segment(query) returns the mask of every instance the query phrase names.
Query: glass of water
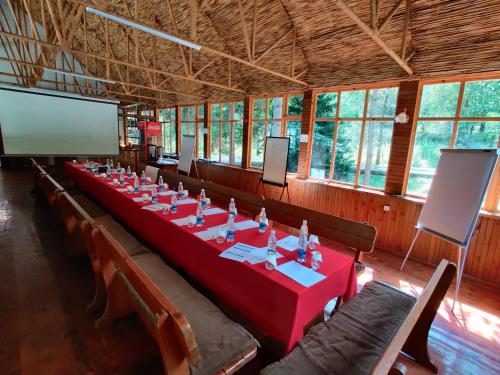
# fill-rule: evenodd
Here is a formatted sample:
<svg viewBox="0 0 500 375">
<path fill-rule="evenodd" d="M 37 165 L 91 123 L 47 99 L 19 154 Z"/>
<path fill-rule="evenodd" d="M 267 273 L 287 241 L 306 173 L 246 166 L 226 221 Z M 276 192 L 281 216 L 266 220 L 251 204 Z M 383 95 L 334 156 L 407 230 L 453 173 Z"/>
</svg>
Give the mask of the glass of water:
<svg viewBox="0 0 500 375">
<path fill-rule="evenodd" d="M 192 228 L 193 227 L 196 225 L 196 216 L 192 215 L 190 215 L 187 220 L 187 223 L 188 227 Z"/>
<path fill-rule="evenodd" d="M 162 214 L 164 215 L 168 215 L 170 212 L 170 206 L 168 205 L 164 205 L 162 209 Z"/>
<path fill-rule="evenodd" d="M 308 244 L 310 249 L 312 250 L 316 249 L 319 245 L 319 240 L 317 236 L 318 235 L 313 235 L 311 234 L 309 238 L 309 240 Z"/>
<path fill-rule="evenodd" d="M 317 270 L 321 267 L 322 261 L 322 254 L 318 251 L 314 251 L 312 252 L 311 253 L 311 267 L 313 270 Z"/>
<path fill-rule="evenodd" d="M 227 234 L 226 230 L 222 229 L 221 229 L 217 231 L 217 233 L 216 242 L 220 244 L 224 243 L 226 239 Z"/>
</svg>

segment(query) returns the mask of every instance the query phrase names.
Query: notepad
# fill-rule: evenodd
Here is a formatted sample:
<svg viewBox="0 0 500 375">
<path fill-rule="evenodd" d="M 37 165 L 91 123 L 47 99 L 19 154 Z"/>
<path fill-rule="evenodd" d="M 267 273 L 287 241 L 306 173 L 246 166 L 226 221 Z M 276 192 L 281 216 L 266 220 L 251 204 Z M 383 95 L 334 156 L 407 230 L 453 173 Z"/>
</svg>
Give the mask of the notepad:
<svg viewBox="0 0 500 375">
<path fill-rule="evenodd" d="M 241 222 L 235 223 L 235 229 L 238 230 L 244 230 L 248 229 L 255 228 L 259 227 L 259 223 L 255 222 L 257 221 L 250 220 L 246 220 Z"/>
<path fill-rule="evenodd" d="M 126 188 L 120 188 L 116 189 L 118 192 L 127 192 L 128 189 Z"/>
<path fill-rule="evenodd" d="M 170 220 L 174 223 L 179 226 L 183 226 L 188 224 L 189 218 L 189 216 L 186 217 L 172 220 Z"/>
<path fill-rule="evenodd" d="M 327 277 L 325 276 L 307 267 L 306 267 L 295 261 L 290 261 L 279 266 L 275 269 L 300 284 L 306 287 L 309 287 L 321 281 Z"/>
<path fill-rule="evenodd" d="M 164 208 L 169 208 L 170 206 L 171 205 L 161 203 L 158 203 L 142 207 L 142 209 L 152 211 L 160 211 Z"/>
<path fill-rule="evenodd" d="M 177 195 L 177 192 L 176 191 L 168 190 L 170 191 L 166 191 L 158 192 L 157 195 L 162 196 L 166 196 Z"/>
<path fill-rule="evenodd" d="M 135 197 L 134 196 L 133 201 L 143 203 L 143 198 L 141 197 Z M 150 201 L 148 198 L 148 202 Z"/>
<path fill-rule="evenodd" d="M 213 208 L 205 209 L 204 211 L 204 215 L 211 215 L 223 213 L 227 212 L 219 208 L 215 207 Z"/>
<path fill-rule="evenodd" d="M 254 249 L 250 255 L 248 255 L 246 260 L 251 264 L 256 264 L 267 261 L 266 260 L 268 250 L 267 245 L 266 247 L 258 248 L 254 248 Z M 284 256 L 277 252 L 276 253 L 276 259 L 282 258 Z"/>
<path fill-rule="evenodd" d="M 196 204 L 199 203 L 197 200 L 193 199 L 183 199 L 181 200 L 177 200 L 177 205 Z"/>
<path fill-rule="evenodd" d="M 252 252 L 255 248 L 253 246 L 238 242 L 223 252 L 219 254 L 219 256 L 225 258 L 240 262 L 244 262 L 247 258 Z"/>
<path fill-rule="evenodd" d="M 228 224 L 223 224 L 213 227 L 209 228 L 203 231 L 195 233 L 196 236 L 206 241 L 214 239 L 217 237 L 217 232 L 226 228 Z"/>
<path fill-rule="evenodd" d="M 277 246 L 284 249 L 288 251 L 293 251 L 297 249 L 299 244 L 299 238 L 295 236 L 291 235 L 289 236 L 284 238 L 278 241 L 277 242 Z"/>
</svg>

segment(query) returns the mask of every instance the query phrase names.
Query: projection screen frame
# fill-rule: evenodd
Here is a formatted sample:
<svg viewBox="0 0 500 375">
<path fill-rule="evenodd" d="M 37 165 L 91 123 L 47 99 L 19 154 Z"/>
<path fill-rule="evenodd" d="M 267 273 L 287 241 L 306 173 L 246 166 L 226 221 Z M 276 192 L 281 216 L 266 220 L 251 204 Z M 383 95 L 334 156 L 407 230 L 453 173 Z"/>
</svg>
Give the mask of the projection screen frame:
<svg viewBox="0 0 500 375">
<path fill-rule="evenodd" d="M 35 156 L 44 157 L 53 156 L 57 157 L 84 156 L 119 156 L 119 146 L 120 142 L 119 137 L 119 103 L 120 102 L 106 99 L 101 99 L 89 97 L 85 97 L 70 93 L 66 93 L 69 95 L 61 95 L 61 93 L 57 93 L 47 92 L 47 90 L 42 88 L 34 88 L 38 91 L 34 91 L 15 87 L 6 87 L 0 84 L 0 90 L 24 93 L 29 94 L 69 99 L 106 104 L 115 105 L 117 114 L 116 135 L 117 153 L 82 153 L 60 154 L 49 153 L 43 154 L 38 153 L 36 154 L 5 154 L 2 130 L 2 125 L 0 122 L 0 157 L 20 157 Z"/>
</svg>

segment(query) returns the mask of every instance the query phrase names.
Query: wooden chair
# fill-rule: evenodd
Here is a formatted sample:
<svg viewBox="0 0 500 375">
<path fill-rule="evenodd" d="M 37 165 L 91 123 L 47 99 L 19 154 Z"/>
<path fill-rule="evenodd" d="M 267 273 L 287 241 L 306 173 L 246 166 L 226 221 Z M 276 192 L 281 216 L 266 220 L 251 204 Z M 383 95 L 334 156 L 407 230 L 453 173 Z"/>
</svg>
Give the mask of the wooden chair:
<svg viewBox="0 0 500 375">
<path fill-rule="evenodd" d="M 299 229 L 303 220 L 307 220 L 308 224 L 309 232 L 338 243 L 355 250 L 355 258 L 357 269 L 359 272 L 362 258 L 362 253 L 369 253 L 373 250 L 377 234 L 377 230 L 374 226 L 339 217 L 278 201 L 270 199 L 265 199 L 264 204 L 268 218 L 288 226 Z"/>
<path fill-rule="evenodd" d="M 258 345 L 248 333 L 225 317 L 218 309 L 196 291 L 157 256 L 152 254 L 145 254 L 132 258 L 103 227 L 92 228 L 92 235 L 107 296 L 106 307 L 103 314 L 96 323 L 96 327 L 102 328 L 111 323 L 116 319 L 133 313 L 137 314 L 159 346 L 165 374 L 200 374 L 211 373 L 226 374 L 235 372 L 255 356 Z M 208 351 L 208 355 L 203 355 L 203 346 L 199 346 L 188 320 L 166 294 L 172 294 L 176 300 L 190 305 L 186 309 L 190 315 L 198 315 L 195 326 L 197 336 Z M 211 343 L 210 339 L 215 333 L 236 341 L 227 344 L 231 354 L 225 363 L 221 362 L 221 355 L 226 349 L 218 342 Z M 214 324 L 214 317 L 224 320 L 228 326 L 221 330 L 220 325 Z M 210 312 L 205 314 L 207 304 Z"/>
<path fill-rule="evenodd" d="M 147 165 L 145 167 L 145 171 L 146 177 L 150 177 L 152 182 L 155 183 L 157 182 L 158 176 L 159 168 L 154 167 Z"/>
</svg>

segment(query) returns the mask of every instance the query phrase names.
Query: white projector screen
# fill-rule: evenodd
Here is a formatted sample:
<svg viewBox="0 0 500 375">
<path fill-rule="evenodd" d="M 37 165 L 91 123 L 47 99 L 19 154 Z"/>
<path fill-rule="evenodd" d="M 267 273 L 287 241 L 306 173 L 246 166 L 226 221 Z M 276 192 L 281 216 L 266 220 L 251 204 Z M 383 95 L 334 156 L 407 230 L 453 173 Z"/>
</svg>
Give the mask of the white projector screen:
<svg viewBox="0 0 500 375">
<path fill-rule="evenodd" d="M 0 87 L 0 128 L 4 155 L 48 155 L 52 156 L 101 155 L 115 155 L 119 154 L 118 117 L 117 102 L 103 101 L 97 99 L 48 93 L 42 90 L 28 90 L 13 88 Z"/>
</svg>

